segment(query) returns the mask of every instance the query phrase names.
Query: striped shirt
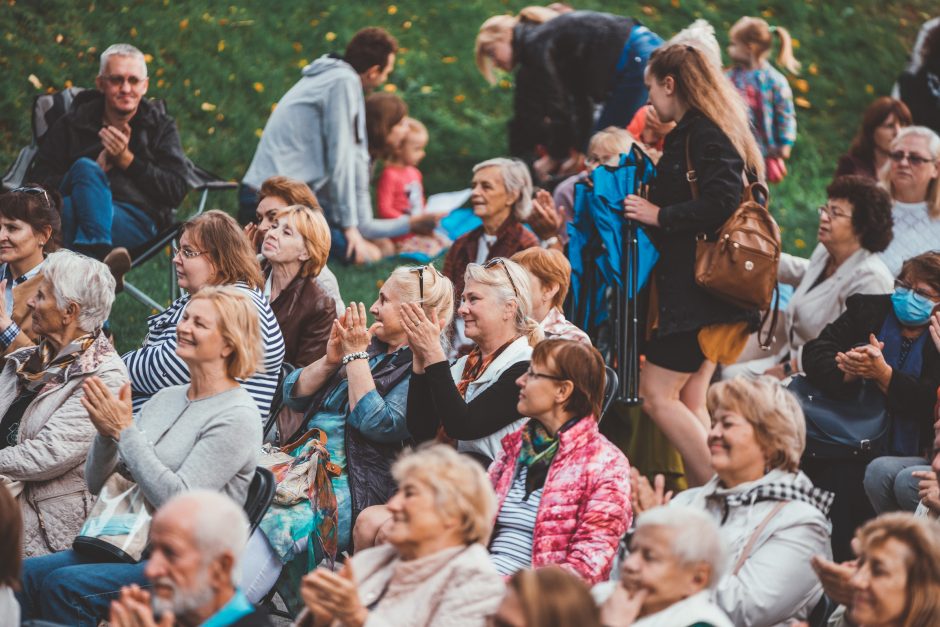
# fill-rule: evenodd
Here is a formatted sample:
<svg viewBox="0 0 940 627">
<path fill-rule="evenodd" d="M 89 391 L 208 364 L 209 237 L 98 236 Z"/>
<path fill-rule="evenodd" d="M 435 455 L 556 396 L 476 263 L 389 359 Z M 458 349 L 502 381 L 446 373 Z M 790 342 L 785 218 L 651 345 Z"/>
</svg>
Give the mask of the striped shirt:
<svg viewBox="0 0 940 627">
<path fill-rule="evenodd" d="M 175 301 L 165 310 L 148 318 L 148 333 L 141 348 L 122 355 L 130 376 L 133 395 L 133 406 L 135 414 L 156 393 L 169 386 L 187 384 L 191 380 L 187 365 L 176 353 L 177 342 L 176 327 L 190 298 L 190 294 L 185 294 Z M 246 283 L 238 282 L 233 286 L 245 291 L 258 309 L 260 320 L 260 328 L 264 350 L 263 357 L 264 373 L 257 373 L 248 380 L 238 380 L 256 403 L 263 420 L 267 418 L 278 382 L 281 365 L 285 354 L 285 347 L 280 328 L 268 301 L 259 290 L 252 289 Z"/>
<path fill-rule="evenodd" d="M 537 513 L 542 494 L 542 488 L 535 490 L 524 501 L 527 470 L 526 465 L 521 465 L 497 516 L 492 540 L 489 548 L 492 562 L 500 575 L 509 576 L 520 570 L 530 568 L 532 564 L 532 546 Z"/>
</svg>

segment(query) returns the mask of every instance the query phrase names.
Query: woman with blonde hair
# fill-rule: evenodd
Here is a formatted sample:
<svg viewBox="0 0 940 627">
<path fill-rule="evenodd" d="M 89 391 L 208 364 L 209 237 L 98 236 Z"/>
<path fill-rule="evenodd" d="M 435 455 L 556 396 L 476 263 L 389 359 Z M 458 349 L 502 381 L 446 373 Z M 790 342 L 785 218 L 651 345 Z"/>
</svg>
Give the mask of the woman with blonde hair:
<svg viewBox="0 0 940 627">
<path fill-rule="evenodd" d="M 935 521 L 905 513 L 891 513 L 882 515 L 859 528 L 855 535 L 858 558 L 854 564 L 854 571 L 847 583 L 851 596 L 832 616 L 829 623 L 831 627 L 867 626 L 872 625 L 896 627 L 926 627 L 940 624 L 940 525 Z"/>
<path fill-rule="evenodd" d="M 654 277 L 660 303 L 654 318 L 654 334 L 646 349 L 646 361 L 640 383 L 645 410 L 681 454 L 690 485 L 702 485 L 711 475 L 705 438 L 710 422 L 705 406 L 705 394 L 717 363 L 733 364 L 743 350 L 750 332 L 756 328 L 757 311 L 745 310 L 720 299 L 695 283 L 695 242 L 700 233 L 713 236 L 738 207 L 744 185 L 743 170 L 761 178 L 764 170 L 763 157 L 750 129 L 744 103 L 732 85 L 698 48 L 685 45 L 670 45 L 653 52 L 646 73 L 651 103 L 662 122 L 677 121 L 677 127 L 669 134 L 647 199 L 632 194 L 624 200 L 625 216 L 653 228 L 660 254 Z M 699 193 L 694 197 L 686 176 L 691 167 L 697 176 Z"/>
<path fill-rule="evenodd" d="M 261 267 L 265 281 L 263 292 L 268 297 L 284 338 L 286 350 L 284 361 L 298 367 L 306 366 L 324 355 L 333 322 L 337 317 L 335 301 L 316 279 L 325 266 L 330 250 L 330 234 L 329 227 L 322 213 L 301 205 L 293 205 L 279 210 L 272 227 L 266 233 L 261 249 L 265 261 Z"/>
<path fill-rule="evenodd" d="M 450 365 L 438 339 L 440 325 L 433 312 L 428 313 L 413 303 L 402 308 L 402 322 L 414 355 L 413 374 L 408 397 L 408 429 L 417 442 L 434 439 L 440 433 L 457 441 L 457 450 L 476 456 L 486 467 L 500 453 L 502 438 L 521 427 L 522 416 L 517 409 L 518 391 L 515 382 L 528 368 L 532 347 L 544 337 L 538 323 L 531 316 L 531 290 L 527 272 L 515 262 L 498 256 L 483 265 L 473 263 L 467 266 L 461 304 L 457 314 L 464 320 L 467 337 L 475 344 L 470 353 Z"/>
<path fill-rule="evenodd" d="M 453 314 L 453 284 L 432 266 L 396 268 L 382 286 L 370 310 L 375 323 L 369 326 L 364 303 L 351 303 L 342 317 L 334 321 L 324 357 L 286 376 L 283 386 L 285 407 L 301 413 L 305 418 L 295 433 L 280 433 L 281 443 L 294 442 L 298 436 L 316 427 L 324 434 L 331 462 L 342 470 L 330 479 L 336 498 L 336 543 L 338 553 L 352 549 L 352 528 L 362 509 L 385 503 L 396 490 L 389 467 L 396 457 L 414 438 L 406 423 L 406 405 L 412 380 L 412 363 L 417 353 L 407 331 L 401 309 L 412 306 L 428 312 L 434 321 L 433 337 L 439 351 Z M 314 511 L 307 499 L 291 506 L 272 504 L 246 548 L 244 589 L 251 602 L 259 602 L 274 585 L 285 567 L 292 584 L 279 587 L 280 595 L 292 605 L 296 605 L 297 575 L 307 571 L 308 557 L 314 565 L 322 559 L 322 546 L 308 538 L 318 538 L 331 512 Z"/>
<path fill-rule="evenodd" d="M 670 505 L 684 505 L 704 510 L 719 526 L 719 534 L 729 550 L 729 568 L 717 583 L 713 600 L 738 626 L 765 627 L 806 619 L 822 597 L 822 589 L 811 568 L 810 558 L 815 555 L 831 556 L 829 512 L 834 495 L 818 488 L 799 469 L 806 439 L 805 419 L 797 399 L 774 379 L 765 376 L 753 381 L 741 377 L 715 384 L 708 390 L 708 409 L 715 420 L 708 437 L 710 463 L 714 476 L 702 487 L 684 491 L 672 498 Z"/>
<path fill-rule="evenodd" d="M 892 142 L 889 154 L 890 166 L 880 172 L 880 182 L 889 192 L 893 201 L 894 239 L 880 257 L 894 276 L 898 275 L 904 262 L 920 254 L 937 249 L 940 241 L 940 137 L 931 129 L 921 126 L 909 126 L 900 130 Z"/>
<path fill-rule="evenodd" d="M 357 552 L 339 574 L 328 568 L 319 568 L 304 577 L 300 591 L 307 608 L 296 623 L 303 627 L 326 625 L 395 625 L 403 627 L 441 627 L 452 626 L 483 627 L 500 602 L 505 585 L 490 562 L 485 546 L 491 532 L 496 503 L 492 488 L 483 470 L 473 461 L 456 453 L 450 446 L 434 444 L 406 453 L 391 467 L 398 489 L 387 504 L 394 517 L 388 531 L 386 544 Z"/>
<path fill-rule="evenodd" d="M 647 99 L 642 73 L 651 53 L 663 40 L 633 18 L 590 11 L 576 11 L 560 14 L 543 7 L 527 7 L 517 16 L 500 15 L 489 18 L 481 27 L 476 41 L 475 54 L 478 68 L 488 82 L 494 83 L 493 66 L 507 72 L 516 69 L 513 119 L 510 124 L 510 153 L 520 156 L 532 155 L 540 145 L 549 151 L 535 166 L 540 177 L 575 173 L 569 167 L 578 161 L 571 156 L 585 152 L 591 131 L 613 126 L 624 128 Z M 598 105 L 602 106 L 600 117 L 594 122 L 594 111 Z"/>
</svg>

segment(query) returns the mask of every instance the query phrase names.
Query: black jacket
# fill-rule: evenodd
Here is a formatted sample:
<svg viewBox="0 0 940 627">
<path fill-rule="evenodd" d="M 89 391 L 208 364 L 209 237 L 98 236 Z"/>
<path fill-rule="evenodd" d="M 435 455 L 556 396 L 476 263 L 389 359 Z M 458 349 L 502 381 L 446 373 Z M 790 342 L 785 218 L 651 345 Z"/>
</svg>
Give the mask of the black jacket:
<svg viewBox="0 0 940 627">
<path fill-rule="evenodd" d="M 856 294 L 846 299 L 846 311 L 838 318 L 824 328 L 819 337 L 804 345 L 802 356 L 803 368 L 809 380 L 824 392 L 835 397 L 850 397 L 858 393 L 859 382 L 845 383 L 843 372 L 837 368 L 835 358 L 837 353 L 846 351 L 859 344 L 869 344 L 869 334 L 879 332 L 892 307 L 889 295 L 870 295 Z M 928 339 L 924 344 L 921 376 L 916 378 L 894 370 L 887 392 L 887 405 L 888 413 L 916 417 L 922 426 L 920 441 L 922 445 L 932 441 L 933 410 L 937 399 L 937 390 L 940 385 L 940 357 L 933 342 Z"/>
<path fill-rule="evenodd" d="M 173 209 L 178 206 L 188 191 L 187 179 L 189 166 L 184 154 L 174 120 L 163 112 L 161 105 L 142 98 L 137 112 L 130 122 L 131 132 L 129 147 L 135 158 L 125 171 L 113 167 L 108 173 L 113 200 L 132 204 L 146 211 L 160 230 L 171 223 Z M 68 112 L 50 128 L 43 140 L 28 179 L 56 189 L 76 159 L 86 157 L 95 160 L 103 148 L 98 133 L 102 126 L 104 107 L 104 97 L 98 90 L 87 90 L 76 96 Z"/>
<path fill-rule="evenodd" d="M 654 270 L 659 297 L 659 335 L 696 330 L 708 325 L 746 320 L 756 326 L 758 312 L 741 309 L 710 294 L 695 283 L 695 251 L 697 234 L 702 233 L 713 236 L 734 212 L 740 203 L 743 187 L 742 180 L 743 160 L 725 134 L 712 122 L 697 110 L 690 110 L 666 137 L 662 157 L 657 166 L 657 174 L 650 188 L 650 201 L 660 207 L 659 218 L 660 228 L 649 229 L 661 256 Z M 686 142 L 689 138 L 690 157 L 698 178 L 699 198 L 694 201 L 687 178 Z"/>
<path fill-rule="evenodd" d="M 575 11 L 555 18 L 543 24 L 521 22 L 513 31 L 513 55 L 516 67 L 514 117 L 509 126 L 510 153 L 525 157 L 539 144 L 545 145 L 555 159 L 567 159 L 570 149 L 585 150 L 593 127 L 594 106 L 605 101 L 611 87 L 619 57 L 635 23 L 631 18 L 589 11 Z"/>
<path fill-rule="evenodd" d="M 928 127 L 940 134 L 940 98 L 933 93 L 929 85 L 930 79 L 927 67 L 921 67 L 917 74 L 903 73 L 898 80 L 898 85 L 901 100 L 909 107 L 914 124 Z"/>
</svg>

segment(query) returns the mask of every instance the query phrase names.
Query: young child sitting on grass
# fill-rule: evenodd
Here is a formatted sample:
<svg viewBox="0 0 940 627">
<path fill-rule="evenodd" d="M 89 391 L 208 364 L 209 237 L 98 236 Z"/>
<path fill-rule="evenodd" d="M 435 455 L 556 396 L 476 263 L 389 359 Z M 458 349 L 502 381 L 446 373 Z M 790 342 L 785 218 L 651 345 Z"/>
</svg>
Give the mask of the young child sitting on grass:
<svg viewBox="0 0 940 627">
<path fill-rule="evenodd" d="M 425 210 L 425 202 L 422 173 L 417 167 L 425 156 L 429 135 L 425 125 L 413 118 L 406 118 L 407 132 L 398 146 L 392 148 L 391 154 L 386 160 L 377 185 L 377 198 L 378 214 L 380 218 L 397 218 L 403 215 L 417 215 Z M 417 253 L 433 259 L 451 244 L 450 240 L 438 231 L 428 235 L 408 234 L 395 239 L 397 253 Z"/>
</svg>

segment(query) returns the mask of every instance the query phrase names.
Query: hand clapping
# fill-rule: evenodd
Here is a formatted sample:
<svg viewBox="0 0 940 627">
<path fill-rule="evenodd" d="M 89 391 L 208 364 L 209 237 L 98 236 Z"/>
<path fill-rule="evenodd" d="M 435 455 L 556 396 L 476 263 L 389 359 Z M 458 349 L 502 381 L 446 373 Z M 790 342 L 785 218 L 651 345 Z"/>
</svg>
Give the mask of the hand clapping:
<svg viewBox="0 0 940 627">
<path fill-rule="evenodd" d="M 440 341 L 441 329 L 437 313 L 432 310 L 430 319 L 419 303 L 405 303 L 400 308 L 401 323 L 408 339 L 408 343 L 413 353 L 415 372 L 423 372 L 424 366 L 446 360 Z"/>
<path fill-rule="evenodd" d="M 79 401 L 88 413 L 91 421 L 100 435 L 118 439 L 122 431 L 133 423 L 133 413 L 130 383 L 126 383 L 122 386 L 117 399 L 99 377 L 93 376 L 84 382 L 82 387 L 84 394 Z"/>
<path fill-rule="evenodd" d="M 367 318 L 364 303 L 351 302 L 341 321 L 334 322 L 334 328 L 341 344 L 344 355 L 366 351 L 370 344 L 374 330 L 380 323 L 375 323 L 370 327 L 366 328 Z"/>
<path fill-rule="evenodd" d="M 329 624 L 338 619 L 345 627 L 361 627 L 368 617 L 368 610 L 361 604 L 351 568 L 348 563 L 338 575 L 325 568 L 319 568 L 305 575 L 302 580 L 300 592 L 306 606 L 314 617 L 314 624 Z"/>
<path fill-rule="evenodd" d="M 886 363 L 882 351 L 885 344 L 877 339 L 874 334 L 870 334 L 869 344 L 856 347 L 846 352 L 839 352 L 836 356 L 836 362 L 839 369 L 848 375 L 859 378 L 881 380 L 886 376 L 890 378 L 891 367 Z"/>
</svg>

